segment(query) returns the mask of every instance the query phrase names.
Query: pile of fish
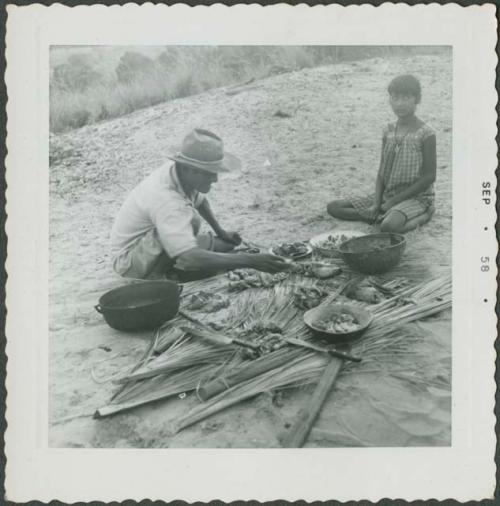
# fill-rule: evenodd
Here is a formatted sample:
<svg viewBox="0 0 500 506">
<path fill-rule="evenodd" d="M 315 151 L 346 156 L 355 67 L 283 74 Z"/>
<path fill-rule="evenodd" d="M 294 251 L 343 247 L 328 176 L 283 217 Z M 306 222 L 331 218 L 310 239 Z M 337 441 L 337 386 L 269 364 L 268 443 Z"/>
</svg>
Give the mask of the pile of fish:
<svg viewBox="0 0 500 506">
<path fill-rule="evenodd" d="M 397 278 L 389 282 L 384 284 L 376 280 L 376 278 L 368 277 L 351 284 L 350 288 L 347 290 L 346 295 L 350 298 L 361 302 L 365 302 L 371 304 L 377 304 L 385 300 L 394 296 L 397 290 L 408 283 L 408 280 L 404 278 Z"/>
<path fill-rule="evenodd" d="M 285 279 L 290 275 L 286 272 L 282 272 L 272 275 L 272 274 L 254 271 L 243 270 L 237 269 L 239 270 L 230 271 L 227 275 L 230 281 L 228 286 L 230 290 L 235 291 L 244 290 L 248 288 L 270 288 Z"/>
<path fill-rule="evenodd" d="M 206 312 L 215 312 L 228 306 L 229 304 L 229 299 L 222 296 L 222 295 L 205 291 L 199 291 L 199 292 L 192 294 L 189 298 L 186 304 L 186 309 L 191 311 L 196 310 L 200 310 Z"/>
<path fill-rule="evenodd" d="M 320 262 L 304 262 L 302 263 L 294 263 L 290 268 L 291 272 L 309 277 L 312 277 L 320 279 L 327 279 L 336 276 L 342 272 L 340 268 L 337 265 Z"/>
<path fill-rule="evenodd" d="M 327 290 L 317 287 L 306 287 L 300 286 L 295 289 L 294 295 L 294 302 L 296 306 L 303 310 L 307 310 L 315 307 L 319 305 L 325 298 L 328 294 Z"/>
<path fill-rule="evenodd" d="M 326 320 L 319 321 L 316 325 L 319 330 L 332 333 L 346 333 L 355 331 L 359 329 L 360 325 L 356 318 L 352 314 L 348 313 L 341 313 L 337 315 L 333 315 Z"/>
<path fill-rule="evenodd" d="M 351 238 L 343 234 L 339 234 L 337 235 L 330 235 L 322 242 L 318 245 L 322 248 L 334 251 L 337 250 L 340 245 L 344 242 Z"/>
<path fill-rule="evenodd" d="M 256 321 L 239 333 L 239 338 L 258 346 L 258 350 L 245 349 L 241 351 L 244 355 L 244 358 L 253 359 L 257 357 L 277 350 L 287 345 L 287 344 L 282 335 L 283 329 L 272 322 Z"/>
<path fill-rule="evenodd" d="M 272 248 L 274 254 L 285 257 L 292 258 L 300 257 L 306 255 L 310 251 L 305 243 L 296 241 L 298 242 L 286 242 Z"/>
</svg>

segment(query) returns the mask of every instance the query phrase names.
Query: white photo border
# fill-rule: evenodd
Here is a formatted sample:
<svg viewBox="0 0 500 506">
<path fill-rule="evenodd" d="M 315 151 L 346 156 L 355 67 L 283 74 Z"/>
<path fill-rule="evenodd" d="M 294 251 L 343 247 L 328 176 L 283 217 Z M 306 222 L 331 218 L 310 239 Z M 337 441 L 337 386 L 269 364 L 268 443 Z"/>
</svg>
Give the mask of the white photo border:
<svg viewBox="0 0 500 506">
<path fill-rule="evenodd" d="M 495 421 L 494 410 L 496 265 L 487 273 L 481 273 L 481 257 L 497 258 L 495 199 L 487 206 L 482 198 L 482 183 L 489 182 L 494 190 L 497 160 L 495 71 L 497 63 L 495 6 L 423 5 L 392 4 L 352 6 L 262 5 L 211 6 L 161 5 L 89 6 L 35 5 L 8 7 L 6 44 L 7 124 L 6 193 L 8 247 L 6 297 L 7 372 L 6 491 L 8 500 L 112 501 L 151 499 L 196 501 L 269 500 L 378 500 L 382 498 L 476 500 L 493 497 L 495 485 Z M 452 446 L 448 448 L 356 448 L 281 450 L 200 450 L 50 449 L 47 436 L 48 372 L 48 81 L 49 45 L 123 45 L 214 44 L 247 45 L 442 45 L 453 46 L 453 375 Z"/>
</svg>

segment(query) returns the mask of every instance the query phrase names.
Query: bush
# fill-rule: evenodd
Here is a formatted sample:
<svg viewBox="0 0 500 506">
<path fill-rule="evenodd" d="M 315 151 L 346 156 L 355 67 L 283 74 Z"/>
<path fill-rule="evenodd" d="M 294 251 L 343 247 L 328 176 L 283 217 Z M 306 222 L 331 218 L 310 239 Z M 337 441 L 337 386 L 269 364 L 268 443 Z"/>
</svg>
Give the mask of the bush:
<svg viewBox="0 0 500 506">
<path fill-rule="evenodd" d="M 154 72 L 155 68 L 154 61 L 148 57 L 138 52 L 125 52 L 122 56 L 116 69 L 117 80 L 121 83 L 129 83 L 143 76 Z"/>
<path fill-rule="evenodd" d="M 180 62 L 179 51 L 177 47 L 173 46 L 159 54 L 156 60 L 158 66 L 166 71 L 171 73 L 175 71 Z"/>
<path fill-rule="evenodd" d="M 51 86 L 64 90 L 68 92 L 75 91 L 82 91 L 90 87 L 102 82 L 103 78 L 95 68 L 93 60 L 90 55 L 82 54 L 69 55 L 67 62 L 56 66 L 53 71 Z"/>
</svg>

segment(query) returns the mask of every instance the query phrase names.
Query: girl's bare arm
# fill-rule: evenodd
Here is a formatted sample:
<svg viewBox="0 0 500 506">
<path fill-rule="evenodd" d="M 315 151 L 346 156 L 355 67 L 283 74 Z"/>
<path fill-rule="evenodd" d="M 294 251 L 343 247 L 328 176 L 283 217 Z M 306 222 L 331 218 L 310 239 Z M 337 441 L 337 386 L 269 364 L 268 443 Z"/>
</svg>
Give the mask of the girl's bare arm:
<svg viewBox="0 0 500 506">
<path fill-rule="evenodd" d="M 379 167 L 376 180 L 374 202 L 375 210 L 379 210 L 381 205 L 384 190 L 383 173 L 383 167 L 382 163 L 385 144 L 385 135 L 382 142 L 381 156 L 380 157 Z"/>
</svg>

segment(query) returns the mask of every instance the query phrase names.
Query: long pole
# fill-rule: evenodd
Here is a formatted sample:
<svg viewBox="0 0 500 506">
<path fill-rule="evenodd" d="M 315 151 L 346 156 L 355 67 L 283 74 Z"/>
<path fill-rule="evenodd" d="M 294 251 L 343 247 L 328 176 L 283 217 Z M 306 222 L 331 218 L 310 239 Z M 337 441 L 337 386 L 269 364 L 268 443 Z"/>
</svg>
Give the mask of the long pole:
<svg viewBox="0 0 500 506">
<path fill-rule="evenodd" d="M 307 406 L 301 410 L 294 424 L 285 439 L 283 445 L 286 448 L 299 448 L 303 446 L 320 411 L 342 367 L 344 360 L 334 357 L 333 356 L 329 363 L 326 367 L 320 380 L 316 387 L 314 392 Z"/>
</svg>

